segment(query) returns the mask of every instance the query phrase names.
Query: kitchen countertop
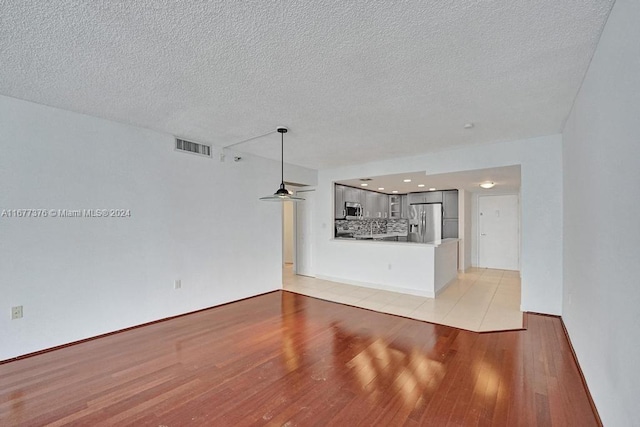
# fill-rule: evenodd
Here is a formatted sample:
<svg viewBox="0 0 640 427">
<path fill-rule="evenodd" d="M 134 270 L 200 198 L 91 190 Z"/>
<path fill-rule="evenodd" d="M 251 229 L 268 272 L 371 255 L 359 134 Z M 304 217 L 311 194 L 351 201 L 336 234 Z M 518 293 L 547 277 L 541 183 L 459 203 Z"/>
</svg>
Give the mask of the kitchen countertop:
<svg viewBox="0 0 640 427">
<path fill-rule="evenodd" d="M 341 240 L 365 240 L 380 239 L 396 237 L 407 237 L 407 233 L 379 233 L 375 234 L 354 235 L 353 237 L 342 237 L 339 236 L 334 239 Z"/>
<path fill-rule="evenodd" d="M 381 233 L 377 234 L 373 234 L 357 235 L 353 237 L 356 239 L 380 239 L 392 237 L 407 237 L 407 235 L 402 233 Z"/>
<path fill-rule="evenodd" d="M 423 243 L 413 242 L 404 242 L 388 241 L 380 240 L 384 238 L 378 236 L 397 237 L 406 237 L 406 235 L 401 233 L 389 233 L 385 234 L 374 234 L 372 238 L 371 235 L 358 236 L 349 238 L 345 238 L 337 237 L 331 240 L 338 242 L 345 242 L 349 241 L 351 242 L 355 241 L 363 243 L 385 244 L 394 245 L 424 246 L 438 247 L 447 244 L 458 242 L 459 238 L 447 238 L 439 241 Z"/>
</svg>

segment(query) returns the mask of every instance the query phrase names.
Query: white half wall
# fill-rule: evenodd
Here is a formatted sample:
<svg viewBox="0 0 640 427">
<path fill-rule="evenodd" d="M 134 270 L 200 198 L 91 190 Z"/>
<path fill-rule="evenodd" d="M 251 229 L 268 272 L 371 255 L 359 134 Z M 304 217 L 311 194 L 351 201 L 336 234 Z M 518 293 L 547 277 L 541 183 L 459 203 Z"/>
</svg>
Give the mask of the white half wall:
<svg viewBox="0 0 640 427">
<path fill-rule="evenodd" d="M 331 274 L 316 273 L 317 278 L 360 286 L 393 291 L 433 298 L 435 294 L 435 247 L 431 245 L 417 245 L 409 243 L 403 243 L 368 241 L 354 241 L 335 239 L 329 242 L 333 254 L 344 261 L 331 270 Z M 415 268 L 411 266 L 423 260 L 424 264 L 421 268 Z M 364 264 L 371 267 L 366 269 L 361 268 Z"/>
<path fill-rule="evenodd" d="M 281 288 L 282 238 L 282 205 L 258 201 L 259 197 L 275 192 L 280 181 L 279 162 L 243 154 L 242 162 L 225 162 L 174 151 L 173 136 L 148 130 L 0 96 L 0 209 L 127 209 L 132 216 L 121 218 L 21 218 L 0 216 L 0 312 L 0 361 L 128 327 L 216 305 Z M 315 171 L 287 166 L 285 179 L 315 185 Z M 24 318 L 10 321 L 10 306 L 24 306 Z M 182 280 L 182 288 L 174 291 L 174 280 Z"/>
<path fill-rule="evenodd" d="M 472 211 L 472 193 L 468 191 L 460 190 L 459 214 L 463 219 L 460 224 L 459 235 L 463 243 L 460 247 L 460 270 L 465 271 L 472 266 L 472 249 L 475 240 L 472 235 L 472 226 L 473 222 Z"/>
<path fill-rule="evenodd" d="M 316 271 L 318 275 L 334 277 L 347 274 L 350 254 L 358 250 L 355 244 L 350 251 L 337 253 L 331 241 L 333 229 L 331 225 L 333 217 L 332 187 L 333 181 L 400 173 L 409 171 L 426 170 L 430 174 L 436 174 L 521 164 L 521 227 L 522 249 L 521 254 L 522 310 L 561 315 L 562 299 L 562 149 L 560 134 L 524 140 L 472 146 L 466 148 L 410 157 L 319 171 L 316 200 L 318 220 L 315 225 L 316 235 Z M 421 269 L 420 264 L 408 268 Z"/>
<path fill-rule="evenodd" d="M 563 318 L 588 385 L 605 426 L 640 426 L 638 401 L 640 394 L 640 366 L 637 361 L 640 350 L 640 249 L 640 132 L 638 125 L 640 108 L 640 1 L 618 0 L 613 7 L 588 71 L 563 132 L 564 186 L 564 294 Z"/>
</svg>

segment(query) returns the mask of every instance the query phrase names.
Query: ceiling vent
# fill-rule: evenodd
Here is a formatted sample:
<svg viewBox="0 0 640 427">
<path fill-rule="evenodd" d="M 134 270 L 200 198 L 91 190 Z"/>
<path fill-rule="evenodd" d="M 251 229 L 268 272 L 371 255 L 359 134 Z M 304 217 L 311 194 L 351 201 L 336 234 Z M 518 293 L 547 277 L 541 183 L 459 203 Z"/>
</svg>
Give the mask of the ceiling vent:
<svg viewBox="0 0 640 427">
<path fill-rule="evenodd" d="M 193 142 L 188 141 L 176 138 L 176 150 L 179 151 L 195 154 L 208 157 L 211 157 L 211 146 Z"/>
</svg>

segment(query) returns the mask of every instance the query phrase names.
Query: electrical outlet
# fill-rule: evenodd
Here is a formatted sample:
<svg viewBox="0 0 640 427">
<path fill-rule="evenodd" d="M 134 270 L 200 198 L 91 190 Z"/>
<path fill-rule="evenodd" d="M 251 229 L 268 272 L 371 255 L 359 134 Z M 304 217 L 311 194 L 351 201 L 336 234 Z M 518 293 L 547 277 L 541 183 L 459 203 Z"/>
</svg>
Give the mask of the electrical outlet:
<svg viewBox="0 0 640 427">
<path fill-rule="evenodd" d="M 179 279 L 174 281 L 174 289 L 181 289 L 182 285 L 181 284 L 181 280 Z"/>
<path fill-rule="evenodd" d="M 13 320 L 18 319 L 23 317 L 23 306 L 16 306 L 11 308 L 11 319 Z"/>
</svg>

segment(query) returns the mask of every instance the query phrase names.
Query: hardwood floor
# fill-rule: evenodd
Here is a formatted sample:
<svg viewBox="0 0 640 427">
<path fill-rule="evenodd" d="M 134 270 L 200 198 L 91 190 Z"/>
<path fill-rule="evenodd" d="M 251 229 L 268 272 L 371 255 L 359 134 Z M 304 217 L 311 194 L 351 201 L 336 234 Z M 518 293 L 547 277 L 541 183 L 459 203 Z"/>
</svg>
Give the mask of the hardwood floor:
<svg viewBox="0 0 640 427">
<path fill-rule="evenodd" d="M 346 306 L 283 291 L 276 292 L 0 365 L 0 426 L 74 425 L 233 426 L 255 425 L 418 426 L 474 425 L 585 426 L 598 425 L 558 318 L 527 314 L 527 330 L 481 334 Z"/>
</svg>

